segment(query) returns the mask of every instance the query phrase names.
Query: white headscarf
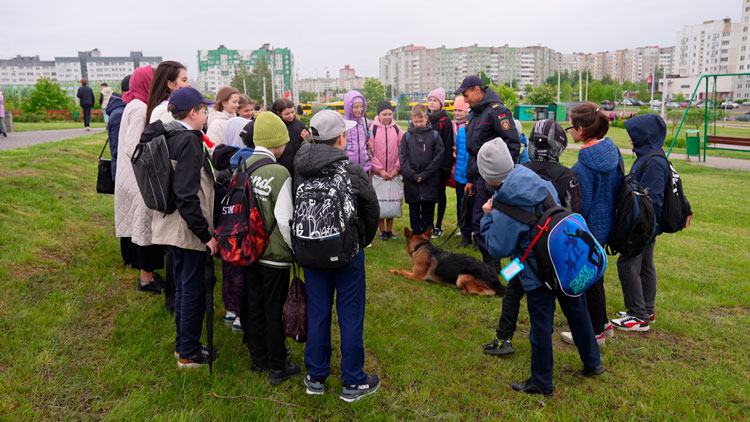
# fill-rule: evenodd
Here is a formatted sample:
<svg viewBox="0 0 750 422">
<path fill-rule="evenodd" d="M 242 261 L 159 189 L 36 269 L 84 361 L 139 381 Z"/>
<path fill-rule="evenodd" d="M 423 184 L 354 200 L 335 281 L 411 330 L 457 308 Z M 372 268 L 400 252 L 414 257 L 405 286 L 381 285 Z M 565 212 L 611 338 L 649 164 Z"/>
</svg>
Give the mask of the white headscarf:
<svg viewBox="0 0 750 422">
<path fill-rule="evenodd" d="M 233 146 L 241 148 L 245 146 L 241 138 L 240 137 L 240 133 L 245 126 L 250 120 L 240 117 L 233 117 L 228 119 L 223 128 L 223 136 L 225 145 Z"/>
</svg>

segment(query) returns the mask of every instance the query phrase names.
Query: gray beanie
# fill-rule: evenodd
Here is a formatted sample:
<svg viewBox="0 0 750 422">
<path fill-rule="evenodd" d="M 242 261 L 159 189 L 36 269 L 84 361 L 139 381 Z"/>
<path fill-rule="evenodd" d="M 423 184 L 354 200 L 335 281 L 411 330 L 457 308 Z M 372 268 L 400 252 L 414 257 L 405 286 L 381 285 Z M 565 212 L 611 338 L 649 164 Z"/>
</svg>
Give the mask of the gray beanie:
<svg viewBox="0 0 750 422">
<path fill-rule="evenodd" d="M 510 154 L 506 144 L 503 139 L 499 137 L 485 143 L 480 149 L 477 158 L 477 163 L 481 176 L 487 181 L 493 183 L 502 183 L 514 168 L 514 162 Z"/>
</svg>

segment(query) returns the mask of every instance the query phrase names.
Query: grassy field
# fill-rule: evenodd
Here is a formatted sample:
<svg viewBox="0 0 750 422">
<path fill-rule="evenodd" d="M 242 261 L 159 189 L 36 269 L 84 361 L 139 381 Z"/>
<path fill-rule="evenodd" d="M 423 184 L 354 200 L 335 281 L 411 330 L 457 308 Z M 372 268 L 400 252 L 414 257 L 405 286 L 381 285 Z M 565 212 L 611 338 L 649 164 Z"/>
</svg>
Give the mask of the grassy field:
<svg viewBox="0 0 750 422">
<path fill-rule="evenodd" d="M 74 129 L 78 129 L 83 128 L 83 122 L 37 122 L 33 123 L 21 122 L 14 122 L 14 131 L 19 132 L 45 130 Z M 102 122 L 91 122 L 91 128 L 103 128 L 107 126 Z"/>
<path fill-rule="evenodd" d="M 388 268 L 408 268 L 403 239 L 386 243 L 376 240 L 367 253 L 368 293 L 365 329 L 366 371 L 380 373 L 383 388 L 376 394 L 351 405 L 340 400 L 338 329 L 334 329 L 333 367 L 325 396 L 306 396 L 300 376 L 274 389 L 263 377 L 250 373 L 250 356 L 238 337 L 218 319 L 215 324 L 216 344 L 222 351 L 211 376 L 207 369 L 178 372 L 173 354 L 174 329 L 171 316 L 162 307 L 162 298 L 135 292 L 136 272 L 122 267 L 113 227 L 112 197 L 94 193 L 96 164 L 103 133 L 0 153 L 0 278 L 5 281 L 0 303 L 0 420 L 155 420 L 159 421 L 272 420 L 547 420 L 742 420 L 750 411 L 748 344 L 750 340 L 750 186 L 747 173 L 716 170 L 676 161 L 695 213 L 691 229 L 658 238 L 656 252 L 659 287 L 656 322 L 648 334 L 618 333 L 601 349 L 607 373 L 594 379 L 582 377 L 576 349 L 561 342 L 558 333 L 567 327 L 558 309 L 554 336 L 556 393 L 551 399 L 513 393 L 508 383 L 528 378 L 530 357 L 528 314 L 523 303 L 515 340 L 516 355 L 502 359 L 481 354 L 481 344 L 491 341 L 501 308 L 501 298 L 465 297 L 454 289 L 409 280 L 387 273 Z M 605 278 L 610 316 L 624 308 L 613 257 Z M 303 346 L 289 341 L 293 362 L 303 362 Z M 218 285 L 215 294 L 218 316 L 224 312 Z M 455 223 L 455 211 L 450 206 L 445 229 Z M 408 221 L 406 216 L 395 223 L 399 233 Z M 567 165 L 575 161 L 574 151 L 563 156 Z"/>
</svg>

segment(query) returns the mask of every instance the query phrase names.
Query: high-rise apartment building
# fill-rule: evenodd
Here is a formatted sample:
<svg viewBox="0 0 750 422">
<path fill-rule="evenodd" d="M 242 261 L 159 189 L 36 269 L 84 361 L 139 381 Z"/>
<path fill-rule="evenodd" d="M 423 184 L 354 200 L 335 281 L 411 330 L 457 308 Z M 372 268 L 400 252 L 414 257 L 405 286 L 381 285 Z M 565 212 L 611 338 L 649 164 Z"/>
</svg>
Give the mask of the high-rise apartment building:
<svg viewBox="0 0 750 422">
<path fill-rule="evenodd" d="M 742 0 L 742 9 L 741 18 L 736 35 L 738 39 L 737 43 L 738 59 L 738 64 L 736 73 L 750 73 L 750 0 Z M 732 84 L 735 95 L 733 99 L 750 99 L 750 77 L 746 76 L 739 76 L 734 78 Z"/>
</svg>

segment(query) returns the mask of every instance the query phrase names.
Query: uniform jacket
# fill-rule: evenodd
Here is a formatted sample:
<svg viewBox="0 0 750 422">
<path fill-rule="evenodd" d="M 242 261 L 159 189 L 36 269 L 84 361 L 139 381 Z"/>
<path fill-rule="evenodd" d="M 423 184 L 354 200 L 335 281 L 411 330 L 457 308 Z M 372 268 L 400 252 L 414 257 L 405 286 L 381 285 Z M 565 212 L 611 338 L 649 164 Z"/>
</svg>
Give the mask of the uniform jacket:
<svg viewBox="0 0 750 422">
<path fill-rule="evenodd" d="M 491 88 L 486 88 L 483 99 L 475 106 L 471 107 L 468 123 L 466 127 L 467 149 L 470 157 L 467 172 L 467 179 L 472 183 L 480 176 L 476 162 L 477 155 L 482 145 L 488 141 L 500 137 L 505 141 L 514 162 L 518 162 L 521 145 L 519 135 L 515 128 L 512 114 L 503 104 L 499 96 Z"/>
<path fill-rule="evenodd" d="M 605 244 L 609 236 L 614 218 L 614 205 L 623 177 L 619 171 L 618 166 L 622 158 L 618 149 L 610 138 L 606 138 L 600 142 L 592 146 L 580 149 L 578 156 L 578 161 L 573 167 L 579 180 L 582 198 L 582 207 L 581 214 L 585 219 L 589 228 L 601 245 Z"/>
<path fill-rule="evenodd" d="M 509 256 L 513 259 L 521 258 L 532 241 L 530 233 L 531 226 L 524 224 L 493 208 L 490 214 L 484 214 L 481 220 L 481 232 L 485 239 L 489 253 L 496 258 L 500 258 Z M 517 165 L 514 170 L 510 173 L 499 190 L 494 194 L 494 199 L 510 205 L 518 206 L 528 211 L 533 211 L 537 204 L 544 201 L 550 193 L 557 203 L 557 193 L 553 185 L 548 181 L 544 180 L 531 170 L 524 166 Z M 536 268 L 536 258 L 532 250 L 524 263 L 525 267 L 520 273 L 520 278 L 524 291 L 530 291 L 540 287 L 542 283 L 529 266 Z"/>
<path fill-rule="evenodd" d="M 404 195 L 407 203 L 426 201 L 433 202 L 438 202 L 438 189 L 441 182 L 439 175 L 440 168 L 443 161 L 443 145 L 437 132 L 428 123 L 427 127 L 410 127 L 400 146 L 399 158 L 404 179 Z M 422 182 L 417 184 L 417 179 L 421 177 Z"/>
<path fill-rule="evenodd" d="M 453 130 L 453 125 L 445 110 L 439 110 L 438 112 L 430 113 L 429 118 L 430 123 L 433 129 L 437 131 L 443 143 L 443 160 L 440 169 L 440 177 L 447 180 L 450 176 L 453 165 L 453 149 L 455 136 Z"/>
<path fill-rule="evenodd" d="M 378 200 L 374 189 L 366 172 L 357 164 L 349 162 L 345 167 L 352 185 L 352 190 L 356 200 L 358 217 L 357 238 L 359 245 L 363 248 L 371 243 L 377 231 L 380 213 Z M 300 149 L 295 158 L 295 166 L 298 170 L 295 175 L 294 190 L 307 178 L 318 175 L 325 168 L 336 162 L 348 160 L 346 153 L 332 146 L 324 144 L 305 144 Z"/>
<path fill-rule="evenodd" d="M 205 251 L 207 242 L 213 237 L 214 179 L 213 171 L 207 150 L 202 141 L 201 131 L 195 130 L 188 130 L 181 122 L 175 121 L 165 124 L 158 120 L 146 127 L 141 137 L 143 143 L 157 136 L 165 135 L 174 172 L 173 188 L 176 200 L 176 210 L 170 214 L 164 214 L 157 212 L 152 222 L 152 239 L 155 244 L 168 245 L 190 250 Z"/>
<path fill-rule="evenodd" d="M 383 125 L 380 121 L 379 116 L 375 116 L 370 132 L 373 146 L 372 169 L 375 175 L 380 176 L 381 171 L 390 172 L 397 168 L 399 171 L 396 175 L 400 173 L 399 148 L 403 138 L 405 131 L 399 127 L 398 128 L 394 118 L 388 125 Z"/>
<path fill-rule="evenodd" d="M 663 232 L 658 224 L 660 220 L 664 201 L 664 193 L 671 173 L 666 159 L 654 156 L 650 159 L 644 170 L 643 165 L 646 156 L 653 152 L 658 151 L 664 154 L 662 149 L 666 135 L 666 124 L 657 114 L 646 114 L 626 120 L 625 127 L 633 143 L 633 150 L 637 157 L 631 168 L 630 173 L 636 175 L 636 180 L 645 188 L 649 188 L 649 196 L 652 200 L 657 222 L 656 236 Z"/>
<path fill-rule="evenodd" d="M 367 108 L 367 102 L 362 94 L 355 90 L 346 93 L 344 97 L 345 119 L 357 122 L 357 126 L 349 130 L 346 135 L 347 143 L 347 148 L 346 153 L 350 161 L 354 163 L 360 164 L 365 171 L 369 172 L 372 166 L 371 159 L 367 146 L 367 142 L 369 138 L 369 123 L 365 115 Z M 361 99 L 364 106 L 364 109 L 361 117 L 356 119 L 352 111 L 354 102 L 357 98 Z"/>
</svg>

